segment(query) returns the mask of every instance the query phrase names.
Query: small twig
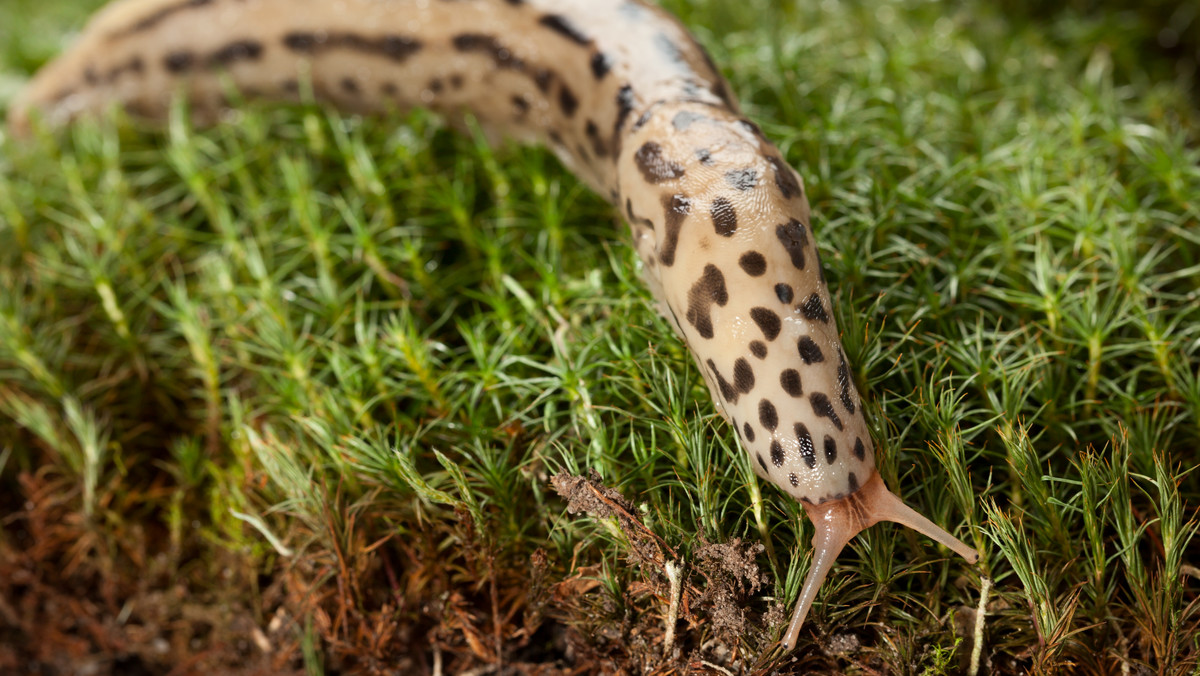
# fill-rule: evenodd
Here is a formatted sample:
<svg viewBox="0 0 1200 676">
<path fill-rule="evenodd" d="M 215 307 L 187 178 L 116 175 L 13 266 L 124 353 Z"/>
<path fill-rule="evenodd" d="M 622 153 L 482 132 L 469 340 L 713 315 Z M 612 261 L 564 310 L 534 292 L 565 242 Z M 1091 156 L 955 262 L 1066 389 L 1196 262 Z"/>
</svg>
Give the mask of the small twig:
<svg viewBox="0 0 1200 676">
<path fill-rule="evenodd" d="M 501 612 L 499 605 L 499 595 L 493 556 L 488 552 L 488 560 L 490 595 L 492 609 L 493 637 L 495 642 L 496 666 L 502 666 L 504 661 Z"/>
<path fill-rule="evenodd" d="M 676 551 L 662 538 L 645 526 L 640 519 L 632 514 L 621 505 L 602 492 L 590 482 L 586 482 L 586 486 L 596 499 L 605 504 L 618 519 L 631 528 L 643 534 L 668 553 L 674 558 L 678 557 Z"/>
<path fill-rule="evenodd" d="M 993 581 L 988 577 L 983 577 L 980 592 L 980 598 L 975 619 L 974 643 L 972 651 L 969 672 L 969 676 L 977 676 L 981 659 L 983 643 L 983 635 L 988 598 Z"/>
<path fill-rule="evenodd" d="M 681 592 L 680 575 L 680 568 L 672 561 L 666 561 L 665 570 L 670 583 L 670 595 L 663 652 L 664 658 L 668 656 L 672 650 L 678 616 L 678 609 Z"/>
<path fill-rule="evenodd" d="M 734 676 L 733 672 L 725 668 L 710 662 L 705 661 L 701 661 L 701 664 L 707 667 L 718 671 L 728 675 L 729 676 Z"/>
</svg>

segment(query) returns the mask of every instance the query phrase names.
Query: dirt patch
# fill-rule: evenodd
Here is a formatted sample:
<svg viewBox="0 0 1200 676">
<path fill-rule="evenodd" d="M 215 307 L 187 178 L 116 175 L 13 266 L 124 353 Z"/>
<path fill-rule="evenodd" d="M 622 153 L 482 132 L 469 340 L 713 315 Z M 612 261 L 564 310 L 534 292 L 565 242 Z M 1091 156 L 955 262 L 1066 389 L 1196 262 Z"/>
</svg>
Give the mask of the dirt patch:
<svg viewBox="0 0 1200 676">
<path fill-rule="evenodd" d="M 673 560 L 678 557 L 671 547 L 648 528 L 636 514 L 636 507 L 616 490 L 606 486 L 599 474 L 592 469 L 587 477 L 565 474 L 554 475 L 551 480 L 553 487 L 568 503 L 567 509 L 570 514 L 585 513 L 598 518 L 615 518 L 628 539 L 631 550 L 629 557 L 631 561 L 638 564 L 661 567 L 669 557 Z"/>
<path fill-rule="evenodd" d="M 749 598 L 769 582 L 769 577 L 759 569 L 755 559 L 766 550 L 762 543 L 744 543 L 739 537 L 725 543 L 706 543 L 695 551 L 698 568 L 706 573 L 709 582 L 698 601 L 709 606 L 714 632 L 726 641 L 735 641 L 747 631 L 747 619 L 746 606 Z"/>
<path fill-rule="evenodd" d="M 102 502 L 96 516 L 85 518 L 72 483 L 46 470 L 19 475 L 14 491 L 1 491 L 0 572 L 0 673 L 138 676 L 142 674 L 299 674 L 316 665 L 327 674 L 735 674 L 831 672 L 837 669 L 821 651 L 782 657 L 770 647 L 774 630 L 787 618 L 781 604 L 766 597 L 770 581 L 758 565 L 762 545 L 737 539 L 726 542 L 669 543 L 646 526 L 634 504 L 595 475 L 553 477 L 571 512 L 612 521 L 620 532 L 621 564 L 594 563 L 596 556 L 560 562 L 547 550 L 500 551 L 467 511 L 420 506 L 415 500 L 372 499 L 369 514 L 316 485 L 329 512 L 322 524 L 298 519 L 280 521 L 277 535 L 296 551 L 286 558 L 263 544 L 235 547 L 193 533 L 173 538 L 161 525 L 163 518 L 136 500 L 163 494 L 163 489 L 118 491 L 129 504 Z"/>
<path fill-rule="evenodd" d="M 14 476 L 0 491 L 0 673 L 103 676 L 153 674 L 301 674 L 314 665 L 328 674 L 553 674 L 621 672 L 623 662 L 596 648 L 592 635 L 597 569 L 582 569 L 567 577 L 545 551 L 503 553 L 477 532 L 471 515 L 447 509 L 425 514 L 424 525 L 411 511 L 413 503 L 372 502 L 381 511 L 361 516 L 336 493 L 321 496 L 330 511 L 324 524 L 292 520 L 277 536 L 297 549 L 287 558 L 266 547 L 231 547 L 189 530 L 186 537 L 172 539 L 148 505 L 166 490 L 138 491 L 128 486 L 105 495 L 124 495 L 128 504 L 114 504 L 106 497 L 93 517 L 83 516 L 75 484 L 48 470 Z M 405 537 L 395 536 L 402 523 Z"/>
<path fill-rule="evenodd" d="M 764 603 L 755 597 L 770 580 L 757 564 L 757 557 L 765 551 L 763 545 L 735 539 L 721 544 L 704 541 L 688 558 L 646 527 L 632 502 L 613 489 L 604 485 L 601 477 L 592 471 L 587 477 L 565 474 L 554 476 L 551 483 L 568 504 L 568 513 L 585 513 L 600 519 L 615 519 L 628 544 L 627 558 L 640 572 L 619 590 L 606 590 L 620 598 L 612 600 L 627 609 L 625 620 L 605 629 L 620 636 L 626 658 L 648 673 L 748 673 L 755 669 L 746 659 L 747 647 L 742 640 L 749 635 L 763 640 L 773 625 L 765 623 Z M 573 595 L 602 594 L 606 589 L 598 583 L 589 587 L 578 583 L 572 590 Z M 763 647 L 756 639 L 753 653 Z M 782 615 L 775 611 L 769 618 L 776 619 Z"/>
<path fill-rule="evenodd" d="M 88 519 L 72 509 L 71 490 L 46 472 L 19 476 L 23 507 L 3 519 L 3 537 L 0 541 L 0 673 L 106 675 L 221 673 L 225 674 L 302 673 L 301 663 L 286 651 L 275 650 L 277 640 L 287 637 L 264 632 L 263 609 L 278 605 L 283 598 L 278 585 L 247 594 L 257 581 L 243 557 L 227 550 L 208 551 L 216 557 L 199 566 L 189 559 L 200 552 L 190 549 L 175 557 L 162 536 L 138 524 L 126 524 L 119 535 L 95 518 Z M 200 570 L 218 570 L 219 580 L 206 579 Z"/>
</svg>

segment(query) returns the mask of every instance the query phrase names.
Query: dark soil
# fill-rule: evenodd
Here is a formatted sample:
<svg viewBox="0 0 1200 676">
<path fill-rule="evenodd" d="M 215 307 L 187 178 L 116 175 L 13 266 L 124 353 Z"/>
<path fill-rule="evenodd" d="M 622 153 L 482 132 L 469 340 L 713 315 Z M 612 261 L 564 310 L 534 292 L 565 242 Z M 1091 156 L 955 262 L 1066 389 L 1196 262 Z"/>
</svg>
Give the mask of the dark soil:
<svg viewBox="0 0 1200 676">
<path fill-rule="evenodd" d="M 627 541 L 618 590 L 604 580 L 615 574 L 598 566 L 553 561 L 542 548 L 525 555 L 497 552 L 474 531 L 470 515 L 449 511 L 402 523 L 406 537 L 394 537 L 396 523 L 341 521 L 342 550 L 314 547 L 288 557 L 232 548 L 202 537 L 173 544 L 151 513 L 143 523 L 119 522 L 115 515 L 139 513 L 132 505 L 105 504 L 90 520 L 76 510 L 80 498 L 68 483 L 47 472 L 20 474 L 18 490 L 0 498 L 6 516 L 0 534 L 0 673 L 104 676 L 154 674 L 542 674 L 705 674 L 834 673 L 882 666 L 855 634 L 830 636 L 785 658 L 771 644 L 773 633 L 788 617 L 781 603 L 762 598 L 769 579 L 758 565 L 763 545 L 739 540 L 713 544 L 702 538 L 687 560 L 645 526 L 633 504 L 595 476 L 556 475 L 551 481 L 572 513 L 614 521 Z M 297 531 L 287 541 L 303 541 L 305 534 Z"/>
</svg>

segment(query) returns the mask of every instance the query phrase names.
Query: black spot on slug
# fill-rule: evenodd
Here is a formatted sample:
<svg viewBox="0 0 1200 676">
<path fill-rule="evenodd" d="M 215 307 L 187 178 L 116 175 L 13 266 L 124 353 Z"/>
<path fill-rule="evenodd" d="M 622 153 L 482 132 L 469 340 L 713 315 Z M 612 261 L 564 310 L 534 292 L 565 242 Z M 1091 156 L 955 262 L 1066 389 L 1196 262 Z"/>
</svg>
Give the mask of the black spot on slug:
<svg viewBox="0 0 1200 676">
<path fill-rule="evenodd" d="M 819 417 L 829 418 L 835 428 L 839 431 L 843 431 L 843 424 L 833 407 L 828 397 L 824 393 L 814 392 L 809 395 L 811 405 L 815 414 Z"/>
<path fill-rule="evenodd" d="M 793 487 L 798 487 L 799 481 L 797 474 L 793 472 L 794 473 L 790 473 L 788 478 L 790 483 Z"/>
<path fill-rule="evenodd" d="M 729 89 L 728 85 L 723 78 L 718 77 L 710 86 L 710 90 L 730 108 L 735 107 L 735 101 Z M 702 50 L 703 53 L 707 54 Z"/>
<path fill-rule="evenodd" d="M 713 200 L 710 208 L 710 212 L 715 232 L 720 235 L 726 237 L 730 237 L 736 232 L 738 224 L 736 212 L 731 202 L 727 199 L 723 197 L 718 197 Z"/>
<path fill-rule="evenodd" d="M 324 44 L 326 38 L 318 37 L 317 34 L 309 32 L 291 32 L 285 34 L 282 41 L 285 47 L 291 51 L 302 53 L 312 53 L 316 51 L 320 45 Z"/>
<path fill-rule="evenodd" d="M 760 253 L 756 251 L 748 251 L 739 258 L 739 266 L 749 275 L 753 277 L 759 277 L 766 273 L 766 261 L 764 256 Z"/>
<path fill-rule="evenodd" d="M 344 77 L 340 83 L 341 88 L 347 93 L 352 95 L 356 95 L 360 93 L 360 89 L 358 84 L 352 77 Z"/>
<path fill-rule="evenodd" d="M 743 435 L 748 442 L 753 442 L 755 438 L 755 434 L 753 429 L 749 423 L 744 423 L 742 429 Z M 759 456 L 760 460 L 761 462 L 761 456 Z M 766 469 L 765 464 L 764 465 L 764 469 Z"/>
<path fill-rule="evenodd" d="M 592 72 L 596 80 L 601 80 L 611 71 L 611 64 L 607 55 L 602 52 L 596 52 L 592 57 L 590 63 Z"/>
<path fill-rule="evenodd" d="M 539 21 L 540 24 L 556 32 L 577 44 L 586 46 L 592 41 L 579 30 L 577 26 L 561 15 L 555 14 L 546 14 L 541 17 Z"/>
<path fill-rule="evenodd" d="M 762 399 L 759 404 L 759 420 L 763 427 L 773 432 L 778 427 L 778 414 L 774 405 L 767 399 Z"/>
<path fill-rule="evenodd" d="M 707 149 L 701 148 L 695 150 L 695 154 L 698 160 L 705 166 L 712 166 L 716 162 L 712 159 L 711 152 Z"/>
<path fill-rule="evenodd" d="M 753 371 L 748 361 L 743 358 L 739 358 L 735 361 L 734 368 L 734 385 L 741 393 L 749 393 L 753 388 L 755 384 L 755 379 Z"/>
<path fill-rule="evenodd" d="M 651 120 L 656 113 L 657 112 L 655 106 L 652 106 L 643 112 L 641 116 L 640 115 L 631 128 L 631 132 L 635 132 L 640 129 Z"/>
<path fill-rule="evenodd" d="M 795 267 L 802 270 L 805 268 L 805 249 L 808 244 L 808 239 L 806 227 L 795 219 L 791 219 L 788 223 L 776 226 L 776 236 L 790 256 L 792 262 Z"/>
<path fill-rule="evenodd" d="M 489 56 L 498 68 L 512 70 L 522 71 L 526 70 L 526 64 L 494 36 L 478 33 L 463 33 L 454 36 L 451 41 L 455 49 L 465 53 L 479 53 Z"/>
<path fill-rule="evenodd" d="M 840 399 L 843 405 L 852 416 L 855 412 L 856 408 L 850 393 L 850 381 L 847 364 L 843 353 L 839 347 L 839 364 L 837 372 L 838 382 L 840 394 Z"/>
<path fill-rule="evenodd" d="M 518 115 L 524 115 L 530 110 L 531 105 L 528 99 L 522 95 L 512 95 L 511 101 Z"/>
<path fill-rule="evenodd" d="M 653 231 L 655 228 L 654 222 L 650 219 L 637 216 L 632 209 L 632 203 L 630 198 L 626 198 L 626 210 L 629 221 L 630 224 L 637 225 L 648 228 Z M 615 203 L 616 199 L 613 200 Z"/>
<path fill-rule="evenodd" d="M 865 448 L 861 438 L 856 438 L 855 444 L 853 448 L 853 454 L 859 461 L 863 461 L 865 458 Z"/>
<path fill-rule="evenodd" d="M 784 460 L 784 454 L 782 446 L 778 440 L 773 440 L 770 446 L 770 453 L 773 464 L 777 467 L 782 467 Z"/>
<path fill-rule="evenodd" d="M 688 321 L 702 338 L 709 339 L 713 338 L 714 332 L 711 317 L 711 305 L 723 306 L 727 304 L 729 298 L 723 275 L 715 265 L 709 264 L 705 267 L 700 279 L 695 282 L 688 293 L 688 309 L 686 317 Z"/>
<path fill-rule="evenodd" d="M 768 162 L 771 163 L 775 173 L 775 182 L 781 193 L 784 198 L 789 200 L 802 194 L 802 189 L 793 171 L 783 162 L 779 158 L 773 157 L 768 157 Z"/>
<path fill-rule="evenodd" d="M 737 390 L 721 375 L 712 359 L 708 359 L 706 363 L 717 382 L 722 398 L 731 403 L 736 403 L 739 397 Z"/>
<path fill-rule="evenodd" d="M 184 51 L 178 51 L 169 53 L 164 57 L 163 64 L 166 70 L 173 74 L 181 74 L 187 72 L 192 69 L 195 63 L 195 57 L 192 53 Z"/>
<path fill-rule="evenodd" d="M 814 468 L 816 464 L 815 448 L 810 434 L 806 426 L 802 423 L 796 423 L 794 426 L 794 431 L 799 443 L 799 452 L 806 464 L 810 469 Z"/>
<path fill-rule="evenodd" d="M 808 336 L 804 336 L 798 340 L 798 351 L 801 358 L 805 364 L 810 364 L 824 361 L 824 356 L 819 347 L 812 338 Z"/>
<path fill-rule="evenodd" d="M 634 157 L 635 162 L 644 179 L 651 184 L 657 184 L 669 180 L 678 179 L 684 175 L 684 167 L 664 157 L 662 148 L 657 142 L 648 141 L 639 148 Z"/>
<path fill-rule="evenodd" d="M 745 119 L 740 119 L 735 122 L 736 124 L 757 137 L 764 138 L 760 128 L 752 121 Z"/>
<path fill-rule="evenodd" d="M 761 454 L 762 453 L 757 453 L 756 458 L 765 473 L 769 474 L 769 469 L 766 463 Z M 752 441 L 752 439 L 749 440 Z"/>
<path fill-rule="evenodd" d="M 810 320 L 815 320 L 828 323 L 829 318 L 819 294 L 815 292 L 810 295 L 801 308 L 803 315 Z"/>
<path fill-rule="evenodd" d="M 733 188 L 740 191 L 747 191 L 753 189 L 757 183 L 757 171 L 751 168 L 726 171 L 725 177 L 726 183 Z"/>
<path fill-rule="evenodd" d="M 665 236 L 659 252 L 659 259 L 662 264 L 668 267 L 673 266 L 681 228 L 684 221 L 690 210 L 691 201 L 682 195 L 676 194 L 663 199 L 665 214 Z"/>
<path fill-rule="evenodd" d="M 780 382 L 781 386 L 786 393 L 793 397 L 800 397 L 803 393 L 800 373 L 794 369 L 785 369 L 780 376 Z"/>
<path fill-rule="evenodd" d="M 795 296 L 792 288 L 789 284 L 779 283 L 775 285 L 775 292 L 781 303 L 790 304 Z"/>
<path fill-rule="evenodd" d="M 572 90 L 564 84 L 561 87 L 559 101 L 562 109 L 567 118 L 573 117 L 578 108 L 579 102 Z"/>
<path fill-rule="evenodd" d="M 751 317 L 763 333 L 765 338 L 770 342 L 777 338 L 781 330 L 781 321 L 779 317 L 776 313 L 769 309 L 761 307 L 755 307 L 750 310 Z"/>
<path fill-rule="evenodd" d="M 382 57 L 395 62 L 403 62 L 422 48 L 422 43 L 417 39 L 404 36 L 386 34 L 381 36 L 371 36 L 346 32 L 321 33 L 294 31 L 284 35 L 282 42 L 287 49 L 296 53 L 313 54 L 332 49 L 344 49 Z M 483 39 L 487 36 L 475 36 Z"/>
<path fill-rule="evenodd" d="M 205 65 L 209 68 L 227 67 L 239 61 L 255 61 L 260 59 L 264 49 L 262 43 L 251 40 L 241 40 L 232 42 L 223 46 L 208 56 L 205 60 Z"/>
<path fill-rule="evenodd" d="M 827 434 L 823 439 L 824 449 L 824 454 L 827 464 L 832 464 L 836 461 L 837 455 L 837 447 L 836 440 Z"/>
<path fill-rule="evenodd" d="M 749 343 L 749 349 L 754 356 L 759 359 L 764 359 L 768 353 L 768 349 L 765 343 L 756 340 Z"/>
<path fill-rule="evenodd" d="M 631 85 L 625 84 L 619 89 L 616 97 L 617 111 L 616 120 L 614 126 L 614 136 L 618 136 L 634 106 L 635 99 L 635 95 Z"/>
<path fill-rule="evenodd" d="M 849 472 L 847 477 L 848 483 L 848 493 L 852 494 L 858 490 L 859 486 L 858 481 L 856 476 L 853 472 Z"/>
</svg>

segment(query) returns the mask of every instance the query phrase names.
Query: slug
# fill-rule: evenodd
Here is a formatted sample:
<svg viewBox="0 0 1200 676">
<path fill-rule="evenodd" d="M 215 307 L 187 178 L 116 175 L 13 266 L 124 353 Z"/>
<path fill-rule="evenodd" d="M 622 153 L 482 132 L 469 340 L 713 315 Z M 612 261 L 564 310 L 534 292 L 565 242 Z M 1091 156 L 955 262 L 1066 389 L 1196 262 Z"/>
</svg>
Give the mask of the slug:
<svg viewBox="0 0 1200 676">
<path fill-rule="evenodd" d="M 875 450 L 834 319 L 802 181 L 757 127 L 742 115 L 730 88 L 702 47 L 675 18 L 636 0 L 118 0 L 96 14 L 72 49 L 42 69 L 10 109 L 10 124 L 18 133 L 28 131 L 34 111 L 52 125 L 118 103 L 139 116 L 163 118 L 173 92 L 185 93 L 196 115 L 211 120 L 225 104 L 226 78 L 248 97 L 299 101 L 302 90 L 345 110 L 368 112 L 424 106 L 454 118 L 468 111 L 493 135 L 547 143 L 571 170 L 620 210 L 629 224 L 645 278 L 662 313 L 689 348 L 723 417 L 732 425 L 757 474 L 800 502 L 815 526 L 813 561 L 782 644 L 790 650 L 821 584 L 846 542 L 881 519 L 898 522 L 929 536 L 973 563 L 979 558 L 975 551 L 904 504 L 885 487 L 875 467 Z"/>
</svg>

